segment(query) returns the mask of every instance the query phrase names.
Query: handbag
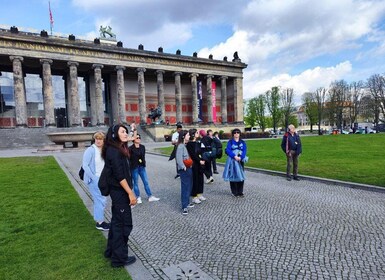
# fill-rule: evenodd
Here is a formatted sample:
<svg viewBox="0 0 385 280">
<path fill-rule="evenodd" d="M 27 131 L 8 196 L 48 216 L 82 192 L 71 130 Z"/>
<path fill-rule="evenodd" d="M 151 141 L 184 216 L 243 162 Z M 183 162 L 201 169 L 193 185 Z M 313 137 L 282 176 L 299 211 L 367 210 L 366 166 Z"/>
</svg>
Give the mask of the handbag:
<svg viewBox="0 0 385 280">
<path fill-rule="evenodd" d="M 193 164 L 193 160 L 190 158 L 186 158 L 188 159 L 184 159 L 183 162 L 186 167 L 187 168 L 191 168 Z"/>
</svg>

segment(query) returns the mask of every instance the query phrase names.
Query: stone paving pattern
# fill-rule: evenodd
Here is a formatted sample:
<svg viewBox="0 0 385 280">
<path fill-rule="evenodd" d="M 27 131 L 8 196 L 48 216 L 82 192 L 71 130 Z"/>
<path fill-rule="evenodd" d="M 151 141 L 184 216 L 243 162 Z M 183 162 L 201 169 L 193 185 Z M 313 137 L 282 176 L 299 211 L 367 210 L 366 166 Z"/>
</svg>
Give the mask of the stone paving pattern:
<svg viewBox="0 0 385 280">
<path fill-rule="evenodd" d="M 299 182 L 287 182 L 284 177 L 248 172 L 243 199 L 230 196 L 229 184 L 223 181 L 220 175 L 214 175 L 215 182 L 205 186 L 205 196 L 208 200 L 190 210 L 188 216 L 182 216 L 180 206 L 180 180 L 175 178 L 175 161 L 169 162 L 166 157 L 147 154 L 147 171 L 153 194 L 161 198 L 159 202 L 148 203 L 142 185 L 140 185 L 143 203 L 133 208 L 134 228 L 128 244 L 155 279 L 168 279 L 162 269 L 181 263 L 190 261 L 214 279 L 385 279 L 385 193 L 373 192 L 303 180 Z M 78 153 L 76 157 L 80 163 L 82 153 Z M 219 173 L 224 169 L 219 166 Z M 71 170 L 75 175 L 78 170 Z"/>
</svg>

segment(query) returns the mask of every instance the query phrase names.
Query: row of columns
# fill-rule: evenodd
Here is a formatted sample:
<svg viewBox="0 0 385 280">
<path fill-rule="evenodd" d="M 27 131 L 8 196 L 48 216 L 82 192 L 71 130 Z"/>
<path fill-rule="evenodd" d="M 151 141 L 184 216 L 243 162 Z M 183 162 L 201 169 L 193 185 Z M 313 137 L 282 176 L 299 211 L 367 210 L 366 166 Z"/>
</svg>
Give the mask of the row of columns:
<svg viewBox="0 0 385 280">
<path fill-rule="evenodd" d="M 22 67 L 23 57 L 17 56 L 10 56 L 13 66 L 15 101 L 16 126 L 27 126 L 27 114 L 26 97 Z M 69 126 L 74 127 L 81 126 L 80 104 L 78 90 L 78 75 L 77 70 L 79 62 L 68 61 L 67 89 L 68 99 L 67 97 Z M 94 126 L 104 126 L 104 118 L 102 78 L 102 70 L 104 66 L 101 64 L 92 64 L 95 89 L 90 91 L 91 115 L 91 124 Z M 53 61 L 49 59 L 39 59 L 42 66 L 43 90 L 45 118 L 46 126 L 56 126 L 54 112 L 54 98 L 52 82 L 51 66 Z M 126 123 L 124 72 L 126 68 L 123 66 L 116 66 L 117 80 L 116 84 L 117 98 L 116 97 L 117 106 L 113 106 L 113 114 L 117 116 L 118 122 Z M 146 70 L 145 68 L 137 68 L 138 82 L 138 94 L 140 121 L 141 124 L 146 124 L 147 120 L 144 74 Z M 182 109 L 181 72 L 174 72 L 175 86 L 176 122 L 183 122 L 182 117 Z M 190 74 L 192 90 L 192 111 L 194 124 L 199 122 L 198 115 L 197 92 L 197 78 L 199 74 L 193 73 Z M 158 105 L 165 114 L 164 87 L 163 79 L 165 71 L 158 69 L 155 73 L 157 77 Z M 222 123 L 227 123 L 227 99 L 226 76 L 221 76 L 221 111 Z M 212 101 L 212 75 L 207 75 L 206 78 L 208 117 L 208 123 L 213 123 Z M 242 91 L 238 88 L 243 84 L 236 78 L 234 81 L 234 90 Z M 240 99 L 242 102 L 242 93 Z"/>
</svg>

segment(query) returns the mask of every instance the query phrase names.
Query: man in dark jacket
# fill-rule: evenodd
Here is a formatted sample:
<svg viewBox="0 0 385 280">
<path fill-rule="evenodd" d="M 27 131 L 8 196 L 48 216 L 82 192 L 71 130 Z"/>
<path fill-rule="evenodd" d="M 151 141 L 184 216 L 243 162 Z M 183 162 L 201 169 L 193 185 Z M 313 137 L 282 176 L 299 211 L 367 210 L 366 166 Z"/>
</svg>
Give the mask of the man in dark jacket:
<svg viewBox="0 0 385 280">
<path fill-rule="evenodd" d="M 299 156 L 302 152 L 302 147 L 299 135 L 296 133 L 294 125 L 292 125 L 292 124 L 288 126 L 288 130 L 289 130 L 284 136 L 282 140 L 281 147 L 287 158 L 287 166 L 286 173 L 288 182 L 292 179 L 290 174 L 291 168 L 291 164 L 293 164 L 293 179 L 297 181 L 299 181 L 298 174 L 298 158 Z"/>
</svg>

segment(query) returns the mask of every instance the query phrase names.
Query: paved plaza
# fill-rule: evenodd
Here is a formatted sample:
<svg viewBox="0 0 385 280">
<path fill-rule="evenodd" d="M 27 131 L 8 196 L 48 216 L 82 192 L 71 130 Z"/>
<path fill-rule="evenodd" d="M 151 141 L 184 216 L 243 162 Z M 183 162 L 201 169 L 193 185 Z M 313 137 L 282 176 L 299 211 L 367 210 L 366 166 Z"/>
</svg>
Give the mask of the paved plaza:
<svg viewBox="0 0 385 280">
<path fill-rule="evenodd" d="M 180 202 L 180 180 L 175 178 L 175 161 L 169 162 L 167 157 L 147 154 L 147 170 L 151 187 L 154 194 L 162 199 L 158 202 L 149 203 L 141 186 L 143 203 L 133 208 L 134 227 L 129 243 L 131 249 L 141 261 L 127 268 L 134 279 L 385 279 L 385 193 L 367 191 L 303 180 L 299 182 L 287 182 L 284 177 L 248 172 L 245 187 L 245 198 L 235 198 L 230 195 L 229 184 L 224 182 L 219 175 L 215 175 L 215 183 L 205 186 L 205 196 L 208 200 L 190 210 L 188 216 L 182 216 Z M 86 188 L 76 178 L 83 151 L 54 154 L 69 175 L 74 176 L 71 180 L 85 200 L 88 196 Z M 220 166 L 219 173 L 224 169 Z"/>
</svg>

